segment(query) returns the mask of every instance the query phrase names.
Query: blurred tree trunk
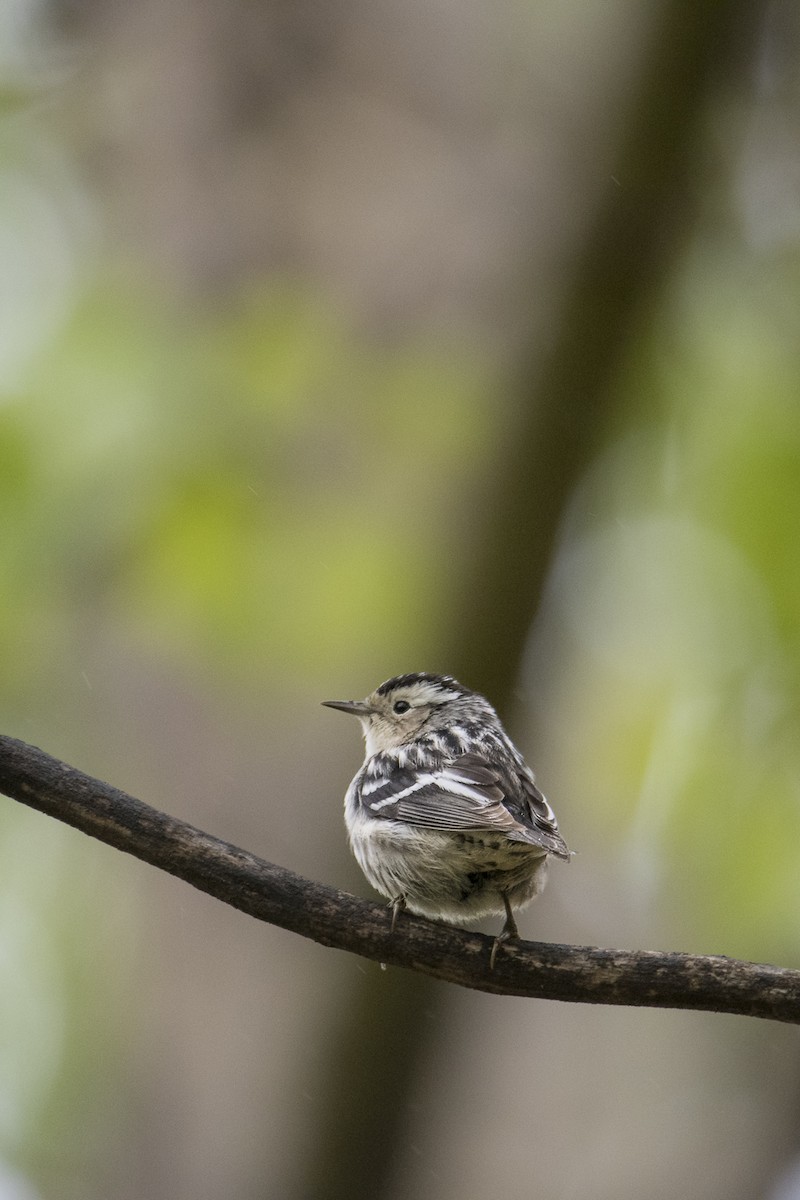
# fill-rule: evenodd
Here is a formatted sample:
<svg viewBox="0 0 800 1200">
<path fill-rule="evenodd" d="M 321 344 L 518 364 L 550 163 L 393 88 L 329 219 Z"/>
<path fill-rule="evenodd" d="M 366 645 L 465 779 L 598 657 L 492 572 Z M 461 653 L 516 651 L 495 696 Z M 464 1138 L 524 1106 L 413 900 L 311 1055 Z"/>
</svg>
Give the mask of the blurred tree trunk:
<svg viewBox="0 0 800 1200">
<path fill-rule="evenodd" d="M 540 598 L 566 504 L 608 427 L 615 403 L 615 379 L 639 331 L 646 328 L 652 305 L 695 215 L 693 177 L 701 170 L 704 122 L 710 101 L 729 72 L 750 57 L 763 6 L 736 0 L 712 4 L 677 0 L 660 6 L 631 96 L 612 173 L 577 259 L 576 275 L 549 352 L 522 364 L 506 398 L 512 410 L 505 447 L 497 462 L 487 463 L 488 485 L 480 488 L 471 526 L 476 530 L 450 625 L 452 635 L 439 658 L 452 672 L 491 697 L 502 710 L 508 706 L 528 632 Z M 311 1141 L 317 1153 L 301 1170 L 292 1191 L 301 1200 L 378 1200 L 389 1193 L 399 1162 L 409 1100 L 429 1050 L 446 989 L 421 977 L 369 970 L 346 1007 L 341 1028 L 331 1031 L 326 1094 L 319 1099 L 320 1128 Z"/>
<path fill-rule="evenodd" d="M 597 448 L 614 406 L 615 381 L 638 336 L 647 330 L 652 309 L 693 222 L 696 201 L 706 179 L 704 132 L 710 101 L 725 83 L 747 71 L 753 57 L 765 8 L 759 0 L 732 0 L 717 4 L 680 0 L 662 5 L 641 69 L 638 91 L 633 91 L 613 167 L 583 248 L 576 255 L 577 269 L 550 351 L 544 355 L 535 350 L 509 388 L 516 416 L 481 510 L 475 514 L 476 548 L 468 569 L 461 610 L 454 614 L 449 662 L 478 688 L 500 701 L 508 698 L 558 535 L 561 518 L 576 482 Z"/>
</svg>

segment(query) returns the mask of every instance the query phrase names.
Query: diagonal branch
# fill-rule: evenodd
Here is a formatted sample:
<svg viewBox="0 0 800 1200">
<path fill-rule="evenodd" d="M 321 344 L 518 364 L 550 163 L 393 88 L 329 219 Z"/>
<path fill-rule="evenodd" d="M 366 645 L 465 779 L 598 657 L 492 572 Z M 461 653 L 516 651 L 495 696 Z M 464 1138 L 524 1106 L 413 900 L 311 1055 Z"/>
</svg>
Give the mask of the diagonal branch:
<svg viewBox="0 0 800 1200">
<path fill-rule="evenodd" d="M 531 942 L 513 943 L 503 948 L 493 972 L 488 969 L 492 938 L 405 915 L 391 935 L 389 913 L 381 906 L 307 880 L 153 808 L 102 781 L 93 778 L 20 741 L 0 735 L 0 792 L 167 872 L 250 915 L 329 946 L 484 992 L 588 1003 L 690 1009 L 747 1015 L 800 1024 L 800 971 L 712 956 L 606 949 Z"/>
</svg>

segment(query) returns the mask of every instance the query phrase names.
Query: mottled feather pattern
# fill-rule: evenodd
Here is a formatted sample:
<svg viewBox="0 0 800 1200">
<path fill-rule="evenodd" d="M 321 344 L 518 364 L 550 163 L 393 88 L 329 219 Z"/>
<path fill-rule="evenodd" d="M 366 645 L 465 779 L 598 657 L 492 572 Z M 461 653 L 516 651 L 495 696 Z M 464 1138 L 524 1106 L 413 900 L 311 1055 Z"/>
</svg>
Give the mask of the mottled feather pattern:
<svg viewBox="0 0 800 1200">
<path fill-rule="evenodd" d="M 511 840 L 528 842 L 568 861 L 570 854 L 560 834 L 553 811 L 538 788 L 528 767 L 518 755 L 509 753 L 508 739 L 486 730 L 482 736 L 466 738 L 463 744 L 473 746 L 470 752 L 453 753 L 446 738 L 431 736 L 421 746 L 378 754 L 367 761 L 353 781 L 353 801 L 371 816 L 404 821 L 433 828 L 501 828 Z"/>
<path fill-rule="evenodd" d="M 543 889 L 549 855 L 568 860 L 570 856 L 553 813 L 526 763 L 506 734 L 491 704 L 450 677 L 419 673 L 390 678 L 362 702 L 334 702 L 359 716 L 367 743 L 367 758 L 349 787 L 345 801 L 345 819 L 353 852 L 370 883 L 391 900 L 403 902 L 414 912 L 459 923 L 520 908 Z"/>
</svg>

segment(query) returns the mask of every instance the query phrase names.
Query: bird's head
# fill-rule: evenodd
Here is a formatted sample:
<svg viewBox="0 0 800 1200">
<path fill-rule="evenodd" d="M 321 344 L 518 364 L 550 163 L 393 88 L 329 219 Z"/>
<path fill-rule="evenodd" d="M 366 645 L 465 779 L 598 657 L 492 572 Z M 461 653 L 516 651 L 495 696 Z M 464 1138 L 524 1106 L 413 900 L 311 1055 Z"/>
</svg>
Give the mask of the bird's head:
<svg viewBox="0 0 800 1200">
<path fill-rule="evenodd" d="M 456 722 L 465 711 L 477 705 L 484 706 L 494 715 L 488 703 L 451 677 L 425 673 L 416 673 L 394 677 L 383 683 L 363 700 L 322 702 L 328 706 L 357 716 L 362 724 L 368 757 L 381 752 L 396 750 L 412 742 L 426 731 Z"/>
</svg>

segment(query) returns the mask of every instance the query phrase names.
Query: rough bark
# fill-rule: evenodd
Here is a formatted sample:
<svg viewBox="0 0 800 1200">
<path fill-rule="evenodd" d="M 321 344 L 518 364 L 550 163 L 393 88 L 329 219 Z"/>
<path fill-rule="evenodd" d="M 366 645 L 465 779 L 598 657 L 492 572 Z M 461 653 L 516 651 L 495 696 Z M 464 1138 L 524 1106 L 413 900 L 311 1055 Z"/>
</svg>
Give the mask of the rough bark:
<svg viewBox="0 0 800 1200">
<path fill-rule="evenodd" d="M 387 909 L 303 878 L 149 806 L 106 783 L 93 778 L 20 741 L 0 735 L 0 789 L 9 796 L 175 876 L 243 912 L 331 947 L 347 950 L 372 960 L 414 970 L 441 980 L 490 993 L 586 1003 L 690 1009 L 732 1013 L 800 1024 L 800 971 L 712 956 L 598 948 L 518 941 L 502 947 L 493 970 L 489 964 L 493 939 L 404 914 L 393 934 Z"/>
</svg>

